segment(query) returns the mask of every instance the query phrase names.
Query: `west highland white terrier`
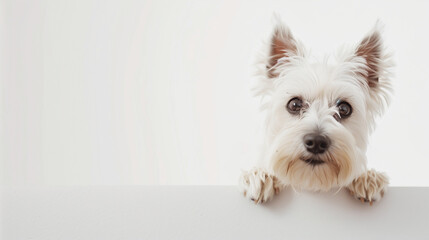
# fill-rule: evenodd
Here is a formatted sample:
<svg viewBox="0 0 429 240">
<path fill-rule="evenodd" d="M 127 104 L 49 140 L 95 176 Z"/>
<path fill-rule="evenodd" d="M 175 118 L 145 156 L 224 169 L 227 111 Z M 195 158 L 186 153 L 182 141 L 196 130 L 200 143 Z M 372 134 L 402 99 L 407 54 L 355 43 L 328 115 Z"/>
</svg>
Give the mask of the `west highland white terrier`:
<svg viewBox="0 0 429 240">
<path fill-rule="evenodd" d="M 383 173 L 367 169 L 366 151 L 369 137 L 375 126 L 375 119 L 382 115 L 389 102 L 390 94 L 392 89 L 390 80 L 391 76 L 392 58 L 383 46 L 381 36 L 379 22 L 355 48 L 340 51 L 334 63 L 327 60 L 316 62 L 311 61 L 302 43 L 294 38 L 289 28 L 278 20 L 261 62 L 259 81 L 255 89 L 257 96 L 261 96 L 263 100 L 262 107 L 266 113 L 266 127 L 265 148 L 260 166 L 243 173 L 240 178 L 240 188 L 244 195 L 256 203 L 260 203 L 268 201 L 285 186 L 312 191 L 327 191 L 331 189 L 347 188 L 351 194 L 363 202 L 372 203 L 381 199 L 385 193 L 388 183 L 388 177 Z"/>
</svg>

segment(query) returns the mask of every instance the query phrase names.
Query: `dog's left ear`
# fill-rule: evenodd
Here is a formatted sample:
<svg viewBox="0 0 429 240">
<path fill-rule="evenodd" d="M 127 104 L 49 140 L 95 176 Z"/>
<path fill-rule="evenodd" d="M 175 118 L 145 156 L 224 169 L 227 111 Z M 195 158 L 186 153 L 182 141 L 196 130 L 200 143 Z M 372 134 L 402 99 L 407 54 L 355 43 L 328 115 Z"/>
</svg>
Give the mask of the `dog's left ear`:
<svg viewBox="0 0 429 240">
<path fill-rule="evenodd" d="M 355 56 L 363 58 L 365 61 L 365 65 L 364 69 L 360 69 L 359 73 L 363 75 L 369 87 L 372 88 L 377 87 L 379 82 L 380 72 L 382 69 L 382 54 L 383 49 L 381 36 L 380 29 L 380 25 L 378 22 L 374 28 L 360 43 L 355 50 Z"/>
<path fill-rule="evenodd" d="M 353 56 L 350 61 L 354 63 L 354 72 L 360 79 L 365 86 L 369 91 L 368 106 L 368 113 L 373 116 L 382 114 L 385 108 L 390 102 L 392 91 L 391 80 L 392 74 L 391 69 L 394 65 L 391 52 L 384 48 L 381 35 L 382 29 L 382 24 L 377 21 L 376 25 L 370 32 L 358 45 L 354 50 Z"/>
</svg>

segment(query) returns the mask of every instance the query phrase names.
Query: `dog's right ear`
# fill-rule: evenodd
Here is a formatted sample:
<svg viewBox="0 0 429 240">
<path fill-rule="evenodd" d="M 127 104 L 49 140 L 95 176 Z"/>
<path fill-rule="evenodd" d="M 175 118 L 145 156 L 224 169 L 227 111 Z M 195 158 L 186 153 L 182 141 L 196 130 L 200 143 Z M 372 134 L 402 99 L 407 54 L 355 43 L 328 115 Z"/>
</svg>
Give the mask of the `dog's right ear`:
<svg viewBox="0 0 429 240">
<path fill-rule="evenodd" d="M 297 43 L 288 27 L 286 26 L 277 18 L 276 21 L 277 22 L 273 33 L 270 41 L 270 45 L 269 56 L 266 67 L 267 69 L 267 77 L 272 78 L 278 77 L 279 73 L 277 67 L 282 63 L 288 62 L 288 58 L 298 55 L 298 50 Z"/>
</svg>

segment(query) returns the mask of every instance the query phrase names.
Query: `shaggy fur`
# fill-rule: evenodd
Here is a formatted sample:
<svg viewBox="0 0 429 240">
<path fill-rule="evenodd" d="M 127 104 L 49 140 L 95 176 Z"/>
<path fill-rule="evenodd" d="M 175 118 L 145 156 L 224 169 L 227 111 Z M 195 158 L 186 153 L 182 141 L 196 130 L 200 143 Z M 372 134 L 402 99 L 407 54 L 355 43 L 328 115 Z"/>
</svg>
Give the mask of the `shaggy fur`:
<svg viewBox="0 0 429 240">
<path fill-rule="evenodd" d="M 256 96 L 262 97 L 262 108 L 266 113 L 266 129 L 265 148 L 261 166 L 243 173 L 240 179 L 240 184 L 243 194 L 258 203 L 269 200 L 282 186 L 290 186 L 296 189 L 319 191 L 327 191 L 333 188 L 347 187 L 355 197 L 370 202 L 380 199 L 386 190 L 388 181 L 386 176 L 373 170 L 368 170 L 366 154 L 368 139 L 375 126 L 375 119 L 383 114 L 389 102 L 389 97 L 392 90 L 390 81 L 391 75 L 390 70 L 392 66 L 391 55 L 383 48 L 379 22 L 354 48 L 340 51 L 334 61 L 328 60 L 317 62 L 311 61 L 302 43 L 296 40 L 289 29 L 278 20 L 272 35 L 259 65 L 259 80 L 255 90 Z M 316 133 L 329 139 L 331 144 L 326 151 L 320 154 L 311 153 L 305 148 L 303 137 L 310 133 Z M 297 97 L 302 100 L 302 108 L 298 114 L 292 114 L 286 110 L 288 102 Z M 352 108 L 352 114 L 346 118 L 341 118 L 339 111 L 338 101 L 346 101 Z M 308 160 L 314 157 L 323 162 L 322 164 L 310 164 Z"/>
</svg>

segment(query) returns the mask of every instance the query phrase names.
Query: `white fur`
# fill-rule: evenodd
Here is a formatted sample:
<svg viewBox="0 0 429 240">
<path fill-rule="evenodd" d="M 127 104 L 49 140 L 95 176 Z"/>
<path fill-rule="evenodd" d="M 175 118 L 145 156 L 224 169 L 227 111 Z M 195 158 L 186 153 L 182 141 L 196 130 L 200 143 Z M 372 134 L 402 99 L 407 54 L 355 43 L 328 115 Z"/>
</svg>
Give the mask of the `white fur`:
<svg viewBox="0 0 429 240">
<path fill-rule="evenodd" d="M 376 117 L 381 116 L 389 103 L 390 96 L 392 89 L 390 81 L 392 64 L 391 55 L 381 48 L 378 65 L 378 85 L 370 87 L 365 76 L 368 74 L 369 68 L 364 57 L 355 55 L 356 47 L 339 51 L 336 58 L 317 62 L 312 61 L 302 44 L 293 38 L 290 30 L 278 20 L 275 31 L 282 37 L 290 38 L 296 48 L 292 54 L 289 50 L 284 50 L 284 56 L 279 59 L 276 64 L 267 70 L 271 57 L 268 53 L 271 45 L 267 46 L 259 65 L 259 78 L 258 83 L 254 90 L 256 95 L 262 98 L 262 108 L 266 113 L 266 128 L 265 147 L 262 162 L 262 168 L 243 173 L 240 183 L 244 192 L 253 199 L 269 200 L 272 196 L 259 196 L 264 182 L 259 182 L 251 187 L 249 181 L 243 180 L 266 174 L 272 175 L 284 185 L 299 189 L 328 191 L 333 188 L 349 187 L 368 171 L 366 166 L 367 162 L 366 155 L 368 139 L 375 126 Z M 332 143 L 327 152 L 323 153 L 320 157 L 326 163 L 314 166 L 302 161 L 303 158 L 310 158 L 311 154 L 307 152 L 302 140 L 305 135 L 317 130 L 329 137 Z M 335 104 L 338 99 L 346 100 L 353 107 L 353 113 L 349 118 L 338 121 L 332 116 L 339 112 Z M 285 107 L 289 100 L 294 97 L 299 97 L 303 99 L 307 107 L 299 116 L 289 114 Z M 380 25 L 378 22 L 375 27 L 367 36 L 380 32 Z M 387 179 L 379 189 L 386 191 Z M 272 71 L 277 76 L 273 77 L 267 74 L 268 70 Z M 380 194 L 371 194 L 379 199 Z M 272 194 L 276 191 L 267 191 Z"/>
</svg>

